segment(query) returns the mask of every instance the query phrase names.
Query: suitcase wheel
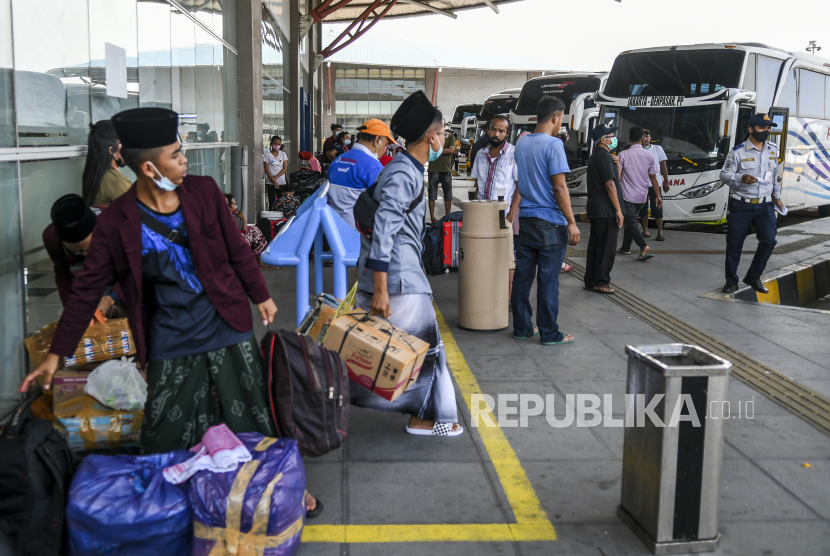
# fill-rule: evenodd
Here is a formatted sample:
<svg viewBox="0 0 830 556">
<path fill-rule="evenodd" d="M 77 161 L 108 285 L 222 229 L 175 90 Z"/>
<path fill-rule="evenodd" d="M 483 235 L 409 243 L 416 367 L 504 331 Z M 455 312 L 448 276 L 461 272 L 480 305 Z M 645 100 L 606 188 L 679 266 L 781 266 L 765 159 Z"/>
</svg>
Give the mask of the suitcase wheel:
<svg viewBox="0 0 830 556">
<path fill-rule="evenodd" d="M 445 265 L 443 267 L 443 272 L 444 274 L 448 274 L 450 271 L 450 270 L 449 266 Z"/>
</svg>

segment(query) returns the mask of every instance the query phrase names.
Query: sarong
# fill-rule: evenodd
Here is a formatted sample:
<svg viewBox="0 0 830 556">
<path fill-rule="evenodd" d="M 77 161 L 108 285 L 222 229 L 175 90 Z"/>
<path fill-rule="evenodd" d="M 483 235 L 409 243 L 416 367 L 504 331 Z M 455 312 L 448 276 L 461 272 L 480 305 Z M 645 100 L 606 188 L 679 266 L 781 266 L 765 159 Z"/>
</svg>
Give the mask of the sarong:
<svg viewBox="0 0 830 556">
<path fill-rule="evenodd" d="M 392 314 L 389 320 L 391 324 L 428 343 L 429 347 L 425 361 L 416 382 L 395 400 L 391 402 L 352 381 L 350 385 L 351 404 L 376 411 L 414 415 L 419 418 L 440 423 L 458 423 L 457 408 L 454 388 L 432 302 L 432 294 L 402 294 L 389 296 Z M 369 311 L 372 294 L 358 290 L 356 297 L 356 306 Z"/>
<path fill-rule="evenodd" d="M 247 341 L 225 348 L 188 357 L 149 361 L 147 368 L 148 396 L 141 433 L 141 445 L 145 454 L 171 451 L 175 449 L 188 449 L 201 441 L 202 437 L 210 426 L 225 423 L 234 433 L 259 432 L 267 436 L 275 436 L 266 394 L 266 382 L 263 358 L 254 336 Z"/>
<path fill-rule="evenodd" d="M 249 226 L 247 230 L 243 235 L 250 246 L 252 251 L 255 256 L 259 255 L 264 251 L 268 244 L 268 242 L 260 229 L 255 226 Z"/>
</svg>

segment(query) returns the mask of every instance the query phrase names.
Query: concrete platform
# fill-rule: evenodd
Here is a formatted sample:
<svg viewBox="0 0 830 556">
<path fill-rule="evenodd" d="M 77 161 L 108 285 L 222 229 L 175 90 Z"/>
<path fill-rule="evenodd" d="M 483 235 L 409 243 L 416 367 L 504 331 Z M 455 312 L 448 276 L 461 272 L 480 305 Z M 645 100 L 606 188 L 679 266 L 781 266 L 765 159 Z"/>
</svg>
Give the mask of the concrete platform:
<svg viewBox="0 0 830 556">
<path fill-rule="evenodd" d="M 486 394 L 553 394 L 560 416 L 568 393 L 612 394 L 617 417 L 622 414 L 626 367 L 624 345 L 661 343 L 673 341 L 615 304 L 613 297 L 586 292 L 574 277 L 562 275 L 560 324 L 577 338 L 574 345 L 544 348 L 536 340 L 514 341 L 509 332 L 482 335 L 457 328 L 457 273 L 430 278 L 436 305 L 445 324 L 444 339 L 458 384 L 458 402 L 466 434 L 458 438 L 415 438 L 404 433 L 407 417 L 353 410 L 349 439 L 341 451 L 306 462 L 310 490 L 327 504 L 324 516 L 309 525 L 298 555 L 368 554 L 420 555 L 497 554 L 630 555 L 649 554 L 644 544 L 615 516 L 620 497 L 623 428 L 550 427 L 543 416 L 529 418 L 527 428 L 472 429 L 468 407 L 469 374 L 479 391 Z M 731 407 L 754 399 L 754 418 L 733 418 L 727 423 L 720 511 L 721 544 L 716 554 L 830 554 L 830 437 L 734 378 L 728 387 Z M 646 264 L 619 257 L 612 276 L 614 282 L 827 396 L 830 385 L 826 332 L 828 315 L 789 308 L 725 302 L 699 297 L 722 284 L 724 235 L 667 230 L 664 244 L 651 243 L 656 252 L 684 249 L 709 250 L 712 254 L 658 255 Z M 284 269 L 264 273 L 280 309 L 280 324 L 289 329 L 293 321 L 293 271 Z M 827 245 L 818 245 L 772 258 L 770 270 L 829 251 Z M 830 221 L 818 220 L 798 226 L 809 231 L 830 231 Z M 576 251 L 587 245 L 588 225 L 580 225 L 584 236 Z"/>
</svg>

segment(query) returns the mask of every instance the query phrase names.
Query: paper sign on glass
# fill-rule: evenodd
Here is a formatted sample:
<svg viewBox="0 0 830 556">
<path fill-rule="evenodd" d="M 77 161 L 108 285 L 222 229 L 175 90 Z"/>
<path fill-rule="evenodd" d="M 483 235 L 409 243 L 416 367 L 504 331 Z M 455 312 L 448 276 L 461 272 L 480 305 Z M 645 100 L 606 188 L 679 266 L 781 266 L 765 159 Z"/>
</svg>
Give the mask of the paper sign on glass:
<svg viewBox="0 0 830 556">
<path fill-rule="evenodd" d="M 127 76 L 126 53 L 125 49 L 110 43 L 105 43 L 105 67 L 107 94 L 109 96 L 121 98 L 127 98 Z"/>
</svg>

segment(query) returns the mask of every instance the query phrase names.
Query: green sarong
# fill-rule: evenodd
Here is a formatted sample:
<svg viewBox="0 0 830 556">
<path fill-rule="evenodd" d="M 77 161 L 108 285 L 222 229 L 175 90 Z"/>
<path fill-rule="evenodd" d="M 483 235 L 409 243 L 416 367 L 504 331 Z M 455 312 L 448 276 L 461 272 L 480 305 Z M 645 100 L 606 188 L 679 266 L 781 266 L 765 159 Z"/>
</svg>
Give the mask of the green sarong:
<svg viewBox="0 0 830 556">
<path fill-rule="evenodd" d="M 227 348 L 188 357 L 149 361 L 147 369 L 148 394 L 141 434 L 141 443 L 144 453 L 168 452 L 177 449 L 187 449 L 199 443 L 209 427 L 223 423 L 234 433 L 258 432 L 268 436 L 275 436 L 272 418 L 268 407 L 267 384 L 263 360 L 256 339 L 252 338 Z"/>
</svg>

